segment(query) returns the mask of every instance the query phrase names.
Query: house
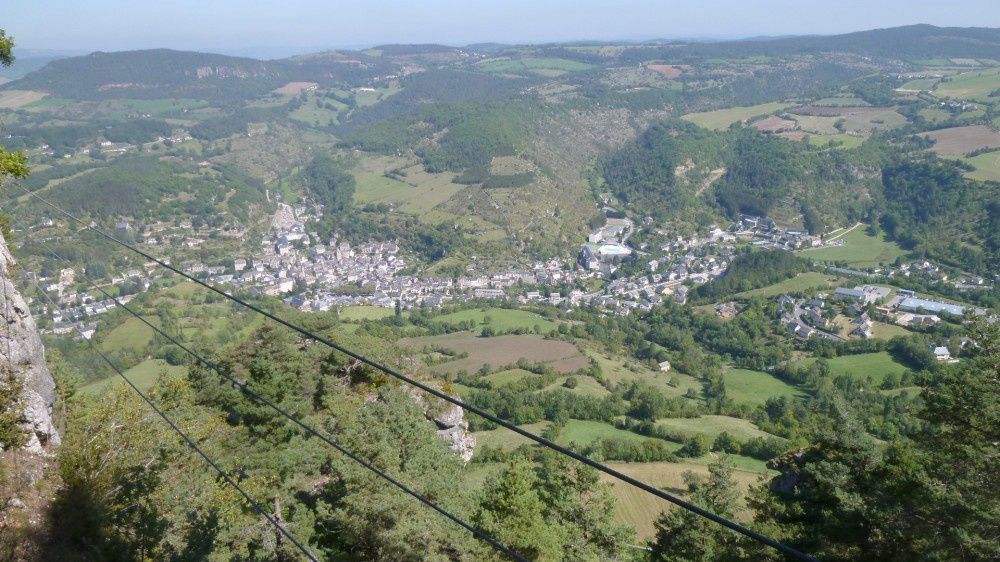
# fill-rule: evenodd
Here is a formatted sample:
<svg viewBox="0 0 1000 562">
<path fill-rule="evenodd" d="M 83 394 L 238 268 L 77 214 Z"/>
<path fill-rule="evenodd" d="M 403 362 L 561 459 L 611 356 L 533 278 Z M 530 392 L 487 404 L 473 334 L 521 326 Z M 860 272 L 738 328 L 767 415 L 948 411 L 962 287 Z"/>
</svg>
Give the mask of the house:
<svg viewBox="0 0 1000 562">
<path fill-rule="evenodd" d="M 677 287 L 672 296 L 673 300 L 677 303 L 682 305 L 686 304 L 688 295 L 688 287 L 682 285 Z"/>
<path fill-rule="evenodd" d="M 849 334 L 860 337 L 864 339 L 869 339 L 873 337 L 873 332 L 871 324 L 861 324 Z"/>
<path fill-rule="evenodd" d="M 734 317 L 738 314 L 738 310 L 734 302 L 730 302 L 728 303 L 722 303 L 716 306 L 716 312 L 720 318 L 726 320 L 730 319 Z"/>
<path fill-rule="evenodd" d="M 939 361 L 950 361 L 951 357 L 950 352 L 946 346 L 938 346 L 933 349 L 933 353 L 935 357 Z"/>
<path fill-rule="evenodd" d="M 667 372 L 671 369 L 671 365 L 670 362 L 665 360 L 666 361 L 659 362 L 658 365 L 660 371 L 663 372 Z"/>
<path fill-rule="evenodd" d="M 823 317 L 822 313 L 817 309 L 807 309 L 806 314 L 807 319 L 814 325 L 821 328 L 825 328 L 828 323 L 827 319 Z"/>
</svg>

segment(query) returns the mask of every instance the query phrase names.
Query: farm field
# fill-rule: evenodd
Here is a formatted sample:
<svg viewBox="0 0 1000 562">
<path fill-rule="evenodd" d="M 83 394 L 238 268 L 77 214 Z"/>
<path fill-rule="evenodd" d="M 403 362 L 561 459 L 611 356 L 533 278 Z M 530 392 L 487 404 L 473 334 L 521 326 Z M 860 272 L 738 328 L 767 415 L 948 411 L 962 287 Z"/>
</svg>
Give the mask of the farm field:
<svg viewBox="0 0 1000 562">
<path fill-rule="evenodd" d="M 525 444 L 531 444 L 536 443 L 530 439 L 505 428 L 497 428 L 497 429 L 473 432 L 477 448 L 485 446 L 497 448 L 509 449 L 513 449 Z M 523 429 L 537 435 L 544 431 L 552 422 L 542 421 L 536 423 L 519 426 Z"/>
<path fill-rule="evenodd" d="M 826 359 L 832 374 L 836 376 L 849 376 L 861 379 L 871 376 L 877 384 L 882 382 L 887 374 L 894 373 L 900 375 L 907 370 L 907 367 L 895 361 L 888 352 L 882 352 L 842 356 Z M 806 367 L 816 362 L 818 358 L 808 358 L 799 362 L 798 365 Z"/>
<path fill-rule="evenodd" d="M 818 261 L 843 261 L 854 267 L 864 267 L 893 262 L 897 257 L 905 255 L 907 252 L 894 243 L 885 239 L 884 235 L 876 236 L 869 236 L 863 227 L 859 227 L 843 236 L 845 243 L 841 246 L 827 247 L 800 251 L 799 254 L 806 258 Z"/>
<path fill-rule="evenodd" d="M 335 109 L 331 109 L 317 106 L 315 100 L 320 98 L 310 98 L 307 102 L 290 113 L 288 118 L 313 127 L 322 127 L 337 124 L 342 111 L 347 109 L 346 105 L 340 102 L 333 100 L 327 100 L 322 103 L 333 105 Z"/>
<path fill-rule="evenodd" d="M 916 78 L 905 83 L 896 90 L 901 91 L 929 91 L 933 89 L 934 85 L 940 81 L 940 78 Z"/>
<path fill-rule="evenodd" d="M 160 376 L 164 375 L 170 378 L 181 377 L 188 371 L 185 366 L 171 366 L 161 359 L 148 359 L 125 371 L 125 375 L 141 390 L 145 391 L 151 389 Z M 116 384 L 126 384 L 117 374 L 83 386 L 79 388 L 79 392 L 84 395 L 95 396 L 99 395 Z"/>
<path fill-rule="evenodd" d="M 492 373 L 484 377 L 490 384 L 492 388 L 496 388 L 525 379 L 538 376 L 539 375 L 526 370 L 517 368 L 501 371 Z"/>
<path fill-rule="evenodd" d="M 413 214 L 423 217 L 467 186 L 451 182 L 456 175 L 452 173 L 427 173 L 419 163 L 415 164 L 402 158 L 380 156 L 363 159 L 353 172 L 357 183 L 354 199 L 359 204 L 381 203 L 392 204 L 405 213 Z M 403 174 L 398 178 L 390 178 L 383 175 L 390 170 L 400 170 Z"/>
<path fill-rule="evenodd" d="M 708 129 L 719 130 L 725 129 L 733 123 L 784 109 L 795 104 L 780 102 L 773 102 L 753 106 L 737 107 L 705 112 L 693 113 L 682 116 L 683 119 Z"/>
<path fill-rule="evenodd" d="M 136 318 L 130 316 L 120 324 L 105 334 L 101 340 L 100 348 L 105 351 L 129 349 L 137 351 L 141 350 L 152 341 L 154 335 L 153 330 Z"/>
<path fill-rule="evenodd" d="M 842 134 L 833 134 L 829 135 L 813 135 L 809 137 L 809 145 L 820 148 L 824 148 L 828 146 L 833 142 L 833 148 L 838 149 L 848 149 L 855 148 L 863 144 L 865 138 L 856 135 Z"/>
<path fill-rule="evenodd" d="M 698 418 L 663 418 L 656 421 L 658 427 L 690 437 L 700 434 L 707 436 L 710 440 L 714 440 L 721 433 L 726 432 L 740 440 L 746 440 L 756 437 L 774 437 L 759 429 L 751 422 L 747 420 L 727 416 L 711 415 L 705 415 Z"/>
<path fill-rule="evenodd" d="M 819 106 L 840 107 L 857 107 L 868 106 L 867 102 L 857 97 L 851 96 L 836 96 L 819 99 L 811 103 L 814 105 Z"/>
<path fill-rule="evenodd" d="M 702 386 L 700 382 L 692 376 L 675 371 L 665 373 L 653 370 L 641 364 L 635 363 L 626 364 L 625 360 L 621 358 L 608 356 L 593 350 L 587 350 L 586 354 L 597 362 L 603 374 L 613 385 L 623 383 L 627 384 L 636 381 L 640 381 L 650 385 L 667 395 L 673 397 L 683 396 L 690 389 L 700 392 Z M 675 376 L 678 382 L 678 386 L 672 386 L 668 383 Z"/>
<path fill-rule="evenodd" d="M 996 181 L 1000 182 L 1000 150 L 981 154 L 971 158 L 964 158 L 965 162 L 975 167 L 975 170 L 964 174 L 968 177 L 979 180 L 988 181 Z"/>
<path fill-rule="evenodd" d="M 972 125 L 960 127 L 953 127 L 920 134 L 935 141 L 934 145 L 930 150 L 940 155 L 953 156 L 962 156 L 972 151 L 982 148 L 1000 148 L 1000 133 L 991 128 L 984 125 Z"/>
<path fill-rule="evenodd" d="M 49 94 L 42 92 L 23 90 L 9 90 L 5 91 L 0 91 L 0 109 L 15 109 L 40 101 Z"/>
<path fill-rule="evenodd" d="M 650 440 L 664 441 L 634 433 L 630 431 L 619 429 L 605 422 L 572 419 L 568 421 L 555 440 L 560 445 L 567 446 L 574 444 L 581 447 L 605 438 L 622 439 L 639 443 Z M 681 445 L 663 441 L 671 447 L 675 445 L 678 450 Z"/>
<path fill-rule="evenodd" d="M 655 533 L 654 523 L 661 512 L 674 508 L 671 504 L 648 493 L 602 474 L 602 481 L 611 483 L 613 495 L 617 498 L 616 516 L 619 521 L 635 526 L 640 540 L 652 537 Z M 673 463 L 665 462 L 641 463 L 607 463 L 613 468 L 632 477 L 651 484 L 671 493 L 686 496 L 687 491 L 682 475 L 688 471 L 703 475 L 708 475 L 707 464 L 701 464 L 695 461 Z M 746 495 L 750 488 L 760 480 L 762 473 L 736 468 L 732 473 L 742 497 Z"/>
<path fill-rule="evenodd" d="M 769 398 L 783 396 L 791 399 L 802 395 L 802 392 L 795 387 L 765 372 L 742 369 L 726 369 L 722 373 L 724 379 L 727 396 L 736 402 L 756 405 L 765 403 Z"/>
<path fill-rule="evenodd" d="M 347 306 L 342 308 L 338 314 L 339 318 L 343 320 L 354 321 L 377 320 L 395 315 L 395 310 L 390 308 L 371 306 L 358 305 L 356 306 Z"/>
<path fill-rule="evenodd" d="M 795 121 L 803 131 L 821 135 L 834 135 L 839 133 L 838 129 L 833 125 L 838 121 L 838 117 L 830 116 L 788 114 L 788 117 Z"/>
<path fill-rule="evenodd" d="M 569 377 L 562 377 L 552 384 L 538 392 L 545 392 L 557 390 L 565 391 L 575 395 L 597 397 L 604 397 L 610 395 L 610 392 L 596 380 L 589 376 L 574 376 L 577 383 L 575 387 L 571 389 L 563 386 L 566 381 Z"/>
<path fill-rule="evenodd" d="M 1000 87 L 1000 68 L 991 68 L 966 72 L 952 76 L 938 83 L 934 90 L 935 95 L 955 98 L 974 99 L 982 101 L 990 101 L 989 94 Z"/>
<path fill-rule="evenodd" d="M 899 126 L 906 123 L 906 118 L 892 108 L 860 107 L 836 107 L 811 105 L 798 108 L 793 111 L 791 117 L 799 121 L 803 129 L 812 129 L 822 133 L 831 134 L 839 132 L 832 125 L 841 120 L 845 132 L 853 132 L 866 134 L 876 129 L 885 129 Z"/>
<path fill-rule="evenodd" d="M 504 335 L 486 338 L 480 337 L 471 332 L 465 331 L 449 334 L 399 339 L 400 345 L 420 349 L 427 345 L 437 345 L 460 353 L 464 352 L 469 353 L 468 357 L 433 366 L 431 370 L 439 373 L 463 371 L 474 372 L 484 364 L 488 364 L 495 369 L 514 363 L 519 359 L 549 364 L 558 372 L 569 373 L 588 367 L 588 361 L 573 344 L 559 340 L 548 340 L 538 335 Z"/>
<path fill-rule="evenodd" d="M 815 287 L 827 288 L 831 287 L 839 278 L 820 272 L 804 272 L 793 277 L 765 287 L 739 293 L 734 296 L 739 297 L 748 298 L 756 296 L 771 297 L 789 293 L 804 291 Z"/>
<path fill-rule="evenodd" d="M 480 333 L 488 326 L 494 330 L 502 332 L 518 329 L 533 330 L 536 326 L 540 328 L 540 333 L 548 333 L 556 329 L 556 323 L 533 312 L 524 310 L 499 308 L 481 308 L 460 311 L 435 317 L 431 322 L 440 323 L 455 323 L 471 321 L 476 323 L 475 332 Z"/>
<path fill-rule="evenodd" d="M 204 100 L 185 98 L 163 98 L 161 99 L 133 99 L 121 100 L 121 103 L 126 106 L 131 110 L 135 112 L 155 114 L 160 114 L 208 107 L 208 102 Z"/>
<path fill-rule="evenodd" d="M 509 59 L 497 59 L 482 61 L 476 65 L 480 70 L 493 73 L 528 73 L 551 77 L 559 76 L 571 72 L 581 71 L 591 69 L 592 65 L 576 61 L 551 57 L 526 57 L 515 60 Z"/>
</svg>

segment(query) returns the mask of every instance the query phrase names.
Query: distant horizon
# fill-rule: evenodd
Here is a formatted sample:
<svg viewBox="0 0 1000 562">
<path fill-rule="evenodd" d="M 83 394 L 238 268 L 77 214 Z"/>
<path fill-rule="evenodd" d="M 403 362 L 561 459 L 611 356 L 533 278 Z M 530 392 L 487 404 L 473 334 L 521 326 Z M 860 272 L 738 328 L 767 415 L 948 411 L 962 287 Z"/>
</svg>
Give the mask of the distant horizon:
<svg viewBox="0 0 1000 562">
<path fill-rule="evenodd" d="M 14 2 L 0 17 L 0 27 L 13 36 L 23 57 L 34 51 L 51 53 L 45 56 L 162 48 L 275 58 L 335 49 L 359 49 L 386 44 L 437 44 L 460 46 L 483 43 L 531 45 L 579 42 L 645 42 L 661 40 L 718 41 L 838 34 L 923 23 L 943 27 L 1000 27 L 1000 12 L 990 0 L 964 0 L 947 4 L 928 0 L 887 0 L 874 4 L 860 0 L 842 0 L 833 11 L 826 3 L 788 0 L 707 0 L 697 5 L 649 0 L 514 0 L 467 3 L 456 0 L 427 0 L 417 5 L 396 0 L 373 0 L 363 5 L 351 2 L 296 0 L 254 2 L 251 10 L 237 0 L 176 0 L 166 5 L 107 0 L 72 2 L 65 0 L 38 0 L 29 4 Z M 99 13 L 113 13 L 115 18 L 95 18 Z"/>
<path fill-rule="evenodd" d="M 670 41 L 700 43 L 747 41 L 764 41 L 803 37 L 834 36 L 867 31 L 924 25 L 939 27 L 956 27 L 996 29 L 1000 27 L 978 26 L 938 26 L 921 22 L 897 26 L 868 28 L 832 33 L 779 34 L 775 35 L 717 35 L 644 37 L 640 38 L 616 37 L 603 39 L 591 38 L 570 39 L 555 41 L 522 42 L 478 41 L 463 43 L 453 43 L 437 41 L 425 41 L 412 43 L 390 42 L 317 46 L 271 45 L 252 45 L 215 48 L 207 47 L 168 45 L 155 45 L 116 49 L 56 49 L 25 47 L 18 46 L 15 53 L 21 58 L 41 58 L 45 57 L 60 58 L 82 56 L 97 52 L 118 52 L 165 49 L 261 59 L 275 59 L 331 51 L 359 51 L 387 45 L 438 45 L 456 48 L 464 48 L 479 45 L 497 45 L 514 47 L 524 45 L 534 46 L 589 43 L 602 44 L 614 43 L 643 44 Z"/>
</svg>

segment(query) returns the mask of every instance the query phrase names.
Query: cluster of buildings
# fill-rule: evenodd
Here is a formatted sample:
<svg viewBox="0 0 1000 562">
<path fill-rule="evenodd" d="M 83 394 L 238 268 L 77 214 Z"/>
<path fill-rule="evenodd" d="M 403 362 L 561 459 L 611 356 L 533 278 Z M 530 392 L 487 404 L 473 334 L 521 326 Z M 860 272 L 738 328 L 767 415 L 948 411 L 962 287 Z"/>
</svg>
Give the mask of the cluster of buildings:
<svg viewBox="0 0 1000 562">
<path fill-rule="evenodd" d="M 578 264 L 586 270 L 599 273 L 605 276 L 613 274 L 621 260 L 631 255 L 633 251 L 625 243 L 636 227 L 634 222 L 627 218 L 607 218 L 605 225 L 591 232 L 586 243 L 581 246 L 578 256 Z"/>
<path fill-rule="evenodd" d="M 862 285 L 854 287 L 839 287 L 830 293 L 821 293 L 812 298 L 798 299 L 783 294 L 778 300 L 782 311 L 782 322 L 790 333 L 802 339 L 807 339 L 814 336 L 841 339 L 849 337 L 871 338 L 878 322 L 892 323 L 909 328 L 918 328 L 934 326 L 943 320 L 939 315 L 943 313 L 961 317 L 966 310 L 964 306 L 918 297 L 911 291 L 899 289 L 894 296 L 890 288 L 876 285 Z M 986 312 L 982 310 L 974 310 L 978 315 Z"/>
<path fill-rule="evenodd" d="M 789 250 L 789 251 L 822 246 L 824 241 L 818 236 L 810 235 L 807 230 L 780 227 L 770 218 L 751 215 L 741 214 L 732 229 L 734 235 L 739 238 L 753 240 L 756 245 L 773 248 Z"/>
</svg>

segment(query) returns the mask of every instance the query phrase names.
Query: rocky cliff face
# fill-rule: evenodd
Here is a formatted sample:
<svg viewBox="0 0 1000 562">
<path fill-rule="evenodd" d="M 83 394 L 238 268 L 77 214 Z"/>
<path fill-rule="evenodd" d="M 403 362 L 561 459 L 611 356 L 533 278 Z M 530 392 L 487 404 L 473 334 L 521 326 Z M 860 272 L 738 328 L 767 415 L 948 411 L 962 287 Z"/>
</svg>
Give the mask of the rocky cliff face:
<svg viewBox="0 0 1000 562">
<path fill-rule="evenodd" d="M 462 408 L 431 396 L 425 396 L 423 392 L 409 387 L 408 391 L 413 398 L 422 408 L 427 418 L 435 423 L 438 428 L 437 435 L 444 440 L 455 453 L 465 462 L 471 461 L 476 443 L 475 438 L 469 431 L 469 425 Z"/>
<path fill-rule="evenodd" d="M 15 378 L 21 383 L 22 391 L 20 399 L 15 407 L 21 409 L 21 419 L 28 434 L 28 439 L 24 449 L 30 452 L 41 454 L 48 448 L 59 444 L 60 439 L 51 417 L 52 407 L 55 397 L 55 384 L 45 362 L 44 349 L 39 335 L 26 303 L 12 282 L 15 263 L 4 238 L 0 234 L 0 317 L 0 361 L 4 367 L 10 367 Z"/>
</svg>

